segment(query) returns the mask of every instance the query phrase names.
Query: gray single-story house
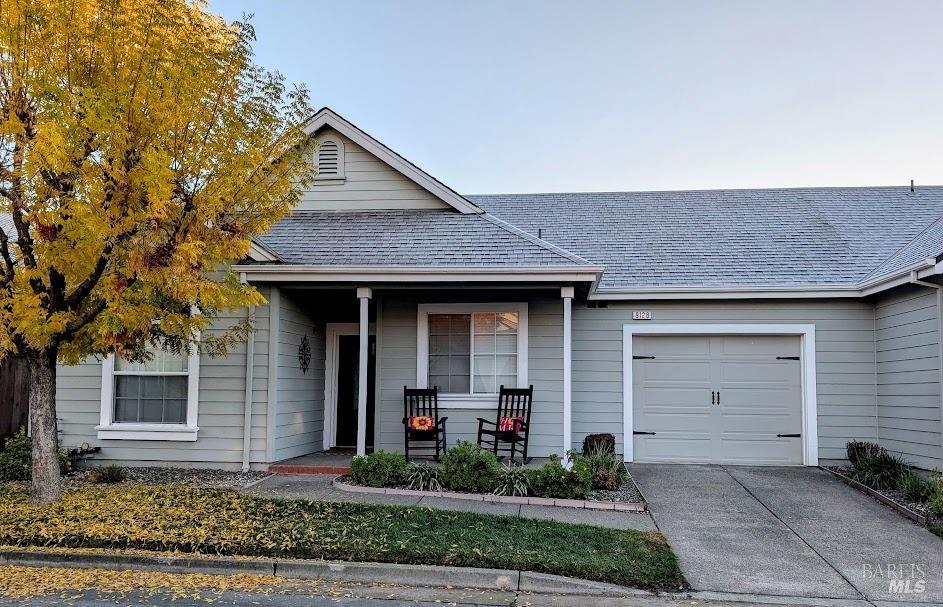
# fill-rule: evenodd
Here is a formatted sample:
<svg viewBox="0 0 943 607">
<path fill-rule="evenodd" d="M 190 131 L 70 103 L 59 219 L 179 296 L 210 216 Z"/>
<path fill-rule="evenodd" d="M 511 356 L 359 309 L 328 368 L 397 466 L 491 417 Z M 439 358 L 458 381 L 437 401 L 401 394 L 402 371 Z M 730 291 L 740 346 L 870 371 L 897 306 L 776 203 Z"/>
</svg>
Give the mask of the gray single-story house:
<svg viewBox="0 0 943 607">
<path fill-rule="evenodd" d="M 100 447 L 96 460 L 127 464 L 267 469 L 271 464 L 336 447 L 403 451 L 403 387 L 438 386 L 450 441 L 475 438 L 477 416 L 495 417 L 497 386 L 535 386 L 530 453 L 540 457 L 578 447 L 586 433 L 612 432 L 626 461 L 790 465 L 812 465 L 843 459 L 847 440 L 873 440 L 924 468 L 943 467 L 941 311 L 943 307 L 943 187 L 880 187 L 462 196 L 329 109 L 322 109 L 308 123 L 317 178 L 294 213 L 256 241 L 250 258 L 237 262 L 234 271 L 265 294 L 268 304 L 218 319 L 217 328 L 247 315 L 256 318 L 253 338 L 223 358 L 158 356 L 144 367 L 109 358 L 59 369 L 58 404 L 62 444 Z"/>
</svg>

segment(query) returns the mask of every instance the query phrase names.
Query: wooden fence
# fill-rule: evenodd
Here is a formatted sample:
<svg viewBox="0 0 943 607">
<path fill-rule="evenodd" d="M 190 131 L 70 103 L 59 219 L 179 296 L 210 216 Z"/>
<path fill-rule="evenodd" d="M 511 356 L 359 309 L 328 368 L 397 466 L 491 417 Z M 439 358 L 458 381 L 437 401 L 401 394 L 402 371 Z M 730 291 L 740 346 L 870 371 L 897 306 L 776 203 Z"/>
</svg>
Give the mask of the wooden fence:
<svg viewBox="0 0 943 607">
<path fill-rule="evenodd" d="M 27 361 L 20 357 L 7 357 L 0 365 L 0 440 L 13 435 L 21 428 L 26 427 L 28 415 L 28 401 L 29 367 Z"/>
</svg>

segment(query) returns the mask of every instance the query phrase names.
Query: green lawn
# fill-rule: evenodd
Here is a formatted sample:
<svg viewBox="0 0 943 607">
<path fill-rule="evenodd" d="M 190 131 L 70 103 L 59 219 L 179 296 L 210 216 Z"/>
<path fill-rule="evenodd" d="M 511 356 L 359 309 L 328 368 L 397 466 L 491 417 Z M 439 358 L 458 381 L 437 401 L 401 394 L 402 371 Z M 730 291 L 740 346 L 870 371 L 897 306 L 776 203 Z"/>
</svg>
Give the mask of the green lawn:
<svg viewBox="0 0 943 607">
<path fill-rule="evenodd" d="M 657 533 L 609 529 L 519 518 L 440 511 L 425 508 L 348 504 L 299 500 L 279 500 L 245 495 L 234 491 L 165 486 L 118 485 L 114 486 L 89 486 L 66 493 L 60 502 L 44 508 L 30 505 L 23 488 L 0 488 L 0 544 L 23 546 L 125 548 L 232 555 L 427 564 L 521 569 L 577 577 L 654 590 L 678 589 L 684 582 L 675 557 L 664 537 Z"/>
</svg>

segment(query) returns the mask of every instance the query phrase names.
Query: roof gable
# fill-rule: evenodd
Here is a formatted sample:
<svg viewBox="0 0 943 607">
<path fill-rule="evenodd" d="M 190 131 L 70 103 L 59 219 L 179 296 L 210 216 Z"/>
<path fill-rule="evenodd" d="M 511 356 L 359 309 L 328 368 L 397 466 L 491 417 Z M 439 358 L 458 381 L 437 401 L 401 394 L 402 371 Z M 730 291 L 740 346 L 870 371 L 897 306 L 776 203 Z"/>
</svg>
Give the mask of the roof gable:
<svg viewBox="0 0 943 607">
<path fill-rule="evenodd" d="M 484 211 L 439 181 L 330 109 L 326 107 L 318 111 L 302 128 L 305 133 L 312 136 L 326 128 L 332 129 L 387 165 L 445 204 L 459 212 L 466 214 L 478 214 Z"/>
</svg>

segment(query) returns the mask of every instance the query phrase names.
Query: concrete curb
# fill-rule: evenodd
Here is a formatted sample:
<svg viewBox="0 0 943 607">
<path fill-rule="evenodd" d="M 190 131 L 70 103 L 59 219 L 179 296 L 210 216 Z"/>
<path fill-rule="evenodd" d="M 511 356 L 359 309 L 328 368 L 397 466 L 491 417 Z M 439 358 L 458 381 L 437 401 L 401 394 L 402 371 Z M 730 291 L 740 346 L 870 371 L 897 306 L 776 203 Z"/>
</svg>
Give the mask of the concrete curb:
<svg viewBox="0 0 943 607">
<path fill-rule="evenodd" d="M 340 481 L 341 477 L 337 477 L 332 482 L 332 486 L 341 491 L 357 493 L 456 499 L 468 501 L 480 501 L 521 505 L 533 505 L 582 509 L 609 510 L 640 513 L 648 511 L 647 502 L 635 503 L 587 500 L 555 499 L 534 497 L 504 496 L 467 493 L 422 491 L 394 488 L 370 487 L 350 484 Z"/>
<path fill-rule="evenodd" d="M 647 591 L 574 578 L 525 571 L 424 565 L 306 560 L 281 560 L 227 557 L 127 555 L 112 553 L 82 553 L 49 550 L 37 551 L 23 550 L 0 550 L 0 565 L 149 570 L 173 573 L 250 574 L 277 575 L 292 579 L 315 579 L 367 583 L 400 584 L 408 580 L 408 586 L 441 587 L 457 587 L 476 590 L 523 591 L 538 594 L 565 594 L 612 597 L 657 596 Z"/>
</svg>

